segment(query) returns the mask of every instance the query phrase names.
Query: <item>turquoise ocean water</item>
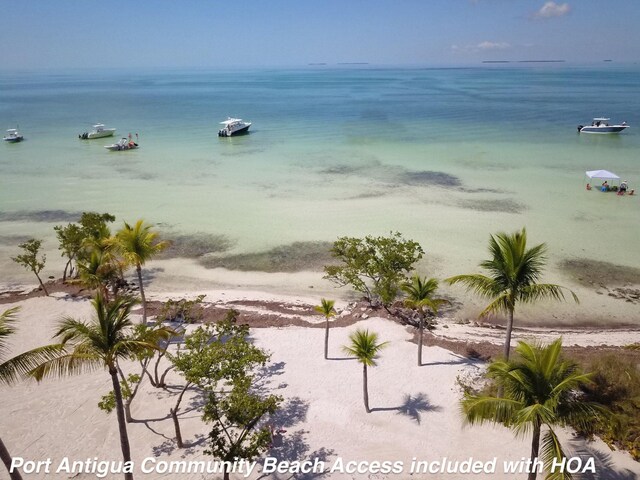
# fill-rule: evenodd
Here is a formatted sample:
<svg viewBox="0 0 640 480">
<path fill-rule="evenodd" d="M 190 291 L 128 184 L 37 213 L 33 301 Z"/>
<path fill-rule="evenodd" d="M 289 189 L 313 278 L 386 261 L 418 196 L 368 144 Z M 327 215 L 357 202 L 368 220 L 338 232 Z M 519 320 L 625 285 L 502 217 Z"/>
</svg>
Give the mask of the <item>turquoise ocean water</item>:
<svg viewBox="0 0 640 480">
<path fill-rule="evenodd" d="M 17 145 L 0 145 L 0 284 L 30 279 L 9 258 L 17 253 L 16 240 L 29 236 L 44 238 L 50 265 L 47 273 L 59 275 L 60 260 L 52 226 L 66 221 L 43 221 L 41 211 L 101 211 L 134 222 L 138 217 L 181 233 L 202 232 L 227 235 L 233 242 L 233 253 L 257 252 L 296 241 L 333 240 L 340 235 L 384 234 L 395 229 L 420 242 L 427 252 L 424 273 L 441 276 L 472 271 L 485 256 L 489 233 L 527 227 L 532 242 L 548 242 L 550 254 L 549 280 L 570 281 L 559 266 L 564 259 L 589 259 L 640 268 L 638 251 L 640 199 L 585 191 L 585 170 L 608 169 L 629 181 L 631 188 L 640 188 L 640 68 L 636 65 L 571 66 L 563 65 L 507 65 L 464 68 L 318 68 L 226 71 L 210 70 L 99 71 L 0 73 L 0 128 L 19 127 L 27 140 Z M 632 125 L 620 136 L 578 135 L 575 127 L 598 115 Z M 253 122 L 250 135 L 228 139 L 217 138 L 218 122 L 232 115 Z M 110 153 L 103 146 L 130 132 L 139 134 L 140 150 Z M 99 122 L 118 129 L 116 139 L 78 140 L 77 135 Z"/>
</svg>

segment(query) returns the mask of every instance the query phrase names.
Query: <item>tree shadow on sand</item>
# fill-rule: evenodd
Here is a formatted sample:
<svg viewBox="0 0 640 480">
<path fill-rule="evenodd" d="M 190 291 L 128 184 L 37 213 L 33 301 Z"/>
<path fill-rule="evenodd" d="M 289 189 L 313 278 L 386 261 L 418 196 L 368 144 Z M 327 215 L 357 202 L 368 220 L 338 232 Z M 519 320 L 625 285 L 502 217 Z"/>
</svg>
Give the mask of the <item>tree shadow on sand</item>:
<svg viewBox="0 0 640 480">
<path fill-rule="evenodd" d="M 595 463 L 595 473 L 589 472 L 582 473 L 575 477 L 581 480 L 637 480 L 640 476 L 637 471 L 635 472 L 627 468 L 618 468 L 614 463 L 611 454 L 599 451 L 584 444 L 584 440 L 574 440 L 570 441 L 574 455 L 583 458 L 583 468 L 590 457 L 593 458 Z"/>
<path fill-rule="evenodd" d="M 170 455 L 178 449 L 174 439 L 168 439 L 160 445 L 152 447 L 152 452 L 154 457 L 159 457 L 163 455 Z M 199 434 L 195 434 L 195 441 L 185 445 L 185 448 L 179 450 L 183 453 L 180 457 L 184 458 L 188 455 L 195 454 L 197 450 L 196 447 L 203 445 L 207 439 L 206 435 Z"/>
<path fill-rule="evenodd" d="M 418 393 L 414 395 L 408 394 L 404 395 L 403 403 L 401 405 L 394 407 L 383 407 L 371 408 L 371 412 L 384 411 L 396 411 L 397 414 L 406 416 L 420 424 L 421 422 L 421 414 L 425 412 L 436 411 L 440 411 L 441 407 L 430 404 L 427 397 L 424 393 Z"/>
<path fill-rule="evenodd" d="M 260 368 L 256 373 L 254 377 L 254 381 L 253 390 L 259 393 L 266 394 L 274 389 L 282 389 L 288 386 L 287 382 L 282 382 L 273 388 L 272 382 L 278 377 L 284 374 L 284 368 L 286 364 L 285 362 L 277 362 L 275 363 L 271 363 Z"/>
<path fill-rule="evenodd" d="M 428 366 L 451 365 L 468 365 L 472 366 L 481 363 L 479 360 L 471 359 L 465 356 L 449 352 L 450 356 L 455 357 L 445 361 L 424 362 L 420 365 L 421 367 Z"/>
<path fill-rule="evenodd" d="M 135 420 L 131 423 L 140 423 L 144 424 L 146 428 L 155 434 L 165 439 L 163 443 L 157 446 L 152 447 L 155 456 L 162 454 L 170 454 L 177 449 L 174 429 L 171 426 L 171 436 L 168 436 L 154 429 L 150 424 L 153 422 L 162 422 L 171 419 L 169 412 L 165 417 L 152 419 Z M 206 397 L 205 392 L 194 387 L 195 395 L 190 398 L 187 405 L 178 412 L 178 417 L 182 420 L 187 418 L 200 417 L 202 408 L 206 402 Z M 194 441 L 190 442 L 186 440 L 184 442 L 185 447 L 181 450 L 186 454 L 195 453 L 195 447 L 203 443 L 207 438 L 196 433 Z"/>
<path fill-rule="evenodd" d="M 270 418 L 267 425 L 272 430 L 272 442 L 267 456 L 274 457 L 280 462 L 306 461 L 315 462 L 327 462 L 329 457 L 335 454 L 333 450 L 325 448 L 310 451 L 310 447 L 305 438 L 307 431 L 300 429 L 288 434 L 286 430 L 306 420 L 309 404 L 299 397 L 292 397 Z M 305 472 L 289 474 L 262 474 L 257 480 L 269 478 L 281 480 L 310 480 L 323 477 L 327 472 Z"/>
</svg>

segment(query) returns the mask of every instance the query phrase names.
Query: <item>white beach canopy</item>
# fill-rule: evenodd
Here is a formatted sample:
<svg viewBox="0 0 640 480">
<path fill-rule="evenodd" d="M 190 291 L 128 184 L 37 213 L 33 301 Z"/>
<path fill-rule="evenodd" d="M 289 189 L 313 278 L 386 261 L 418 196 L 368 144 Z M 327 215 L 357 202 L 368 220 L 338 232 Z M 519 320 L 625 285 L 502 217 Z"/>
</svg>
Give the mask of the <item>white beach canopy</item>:
<svg viewBox="0 0 640 480">
<path fill-rule="evenodd" d="M 614 173 L 606 170 L 595 170 L 591 171 L 586 171 L 586 175 L 589 179 L 606 180 L 617 180 L 619 183 L 620 177 Z"/>
</svg>

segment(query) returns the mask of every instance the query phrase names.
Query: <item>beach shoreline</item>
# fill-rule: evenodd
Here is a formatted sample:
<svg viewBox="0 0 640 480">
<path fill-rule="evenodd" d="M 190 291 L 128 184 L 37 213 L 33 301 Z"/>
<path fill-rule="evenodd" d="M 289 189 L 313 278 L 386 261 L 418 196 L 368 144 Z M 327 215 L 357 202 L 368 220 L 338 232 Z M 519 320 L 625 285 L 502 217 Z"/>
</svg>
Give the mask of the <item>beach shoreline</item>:
<svg viewBox="0 0 640 480">
<path fill-rule="evenodd" d="M 445 458 L 460 462 L 471 458 L 482 462 L 518 460 L 529 453 L 529 442 L 498 426 L 465 426 L 460 415 L 461 379 L 478 377 L 486 364 L 481 352 L 495 346 L 501 352 L 502 329 L 460 324 L 440 319 L 433 335 L 426 334 L 423 367 L 415 366 L 415 328 L 389 319 L 359 303 L 338 302 L 339 312 L 331 328 L 329 361 L 322 358 L 323 317 L 312 311 L 313 298 L 234 290 L 199 291 L 216 298 L 205 307 L 211 320 L 231 308 L 239 310 L 239 321 L 249 323 L 252 341 L 271 352 L 272 358 L 260 387 L 284 397 L 283 410 L 269 421 L 283 432 L 265 455 L 256 459 L 260 465 L 267 456 L 284 461 L 322 461 L 331 466 L 339 461 L 364 463 L 381 462 L 400 462 L 405 470 L 400 473 L 375 474 L 378 479 L 404 478 L 413 459 L 439 461 Z M 3 420 L 3 439 L 10 444 L 12 455 L 39 461 L 53 459 L 118 461 L 120 452 L 115 418 L 99 410 L 96 404 L 109 388 L 108 376 L 102 370 L 54 381 L 26 382 L 0 390 L 0 400 L 9 414 Z M 128 425 L 136 476 L 145 479 L 140 469 L 143 462 L 214 461 L 204 453 L 207 427 L 200 421 L 201 398 L 193 391 L 186 395 L 180 422 L 187 449 L 179 449 L 175 446 L 172 422 L 167 410 L 180 390 L 180 377 L 170 371 L 167 390 L 155 389 L 146 381 L 132 406 L 133 423 Z M 56 322 L 65 315 L 84 320 L 92 315 L 88 292 L 72 291 L 67 287 L 48 296 L 3 298 L 2 309 L 20 305 L 18 332 L 11 342 L 12 354 L 50 342 Z M 377 332 L 382 340 L 391 342 L 370 374 L 372 413 L 367 415 L 362 407 L 360 368 L 353 362 L 345 361 L 339 350 L 356 328 L 367 328 Z M 613 480 L 625 475 L 640 474 L 640 465 L 624 452 L 610 450 L 602 441 L 587 442 L 564 430 L 559 433 L 571 456 L 595 459 L 599 480 Z M 621 352 L 631 332 L 615 330 L 564 332 L 565 343 L 587 356 L 596 352 Z M 513 341 L 533 338 L 544 342 L 557 336 L 558 332 L 537 332 L 516 328 Z M 150 292 L 152 312 L 166 299 L 178 297 L 173 293 Z M 238 473 L 230 478 L 279 479 L 278 474 L 263 474 L 258 467 L 248 478 Z M 340 471 L 322 474 L 318 478 L 347 479 L 356 477 Z M 27 474 L 28 479 L 67 478 L 66 474 Z M 166 474 L 166 478 L 200 480 L 200 474 Z M 124 372 L 135 373 L 137 367 L 134 361 L 123 363 Z M 498 470 L 491 478 L 507 480 L 514 476 Z M 474 479 L 488 478 L 483 474 L 464 474 L 459 478 Z M 412 474 L 410 478 L 423 479 L 434 478 L 431 474 Z M 140 310 L 132 313 L 133 323 L 140 320 Z M 197 293 L 188 292 L 183 297 L 194 299 Z M 96 478 L 89 473 L 77 478 Z M 473 358 L 471 349 L 480 354 Z"/>
</svg>

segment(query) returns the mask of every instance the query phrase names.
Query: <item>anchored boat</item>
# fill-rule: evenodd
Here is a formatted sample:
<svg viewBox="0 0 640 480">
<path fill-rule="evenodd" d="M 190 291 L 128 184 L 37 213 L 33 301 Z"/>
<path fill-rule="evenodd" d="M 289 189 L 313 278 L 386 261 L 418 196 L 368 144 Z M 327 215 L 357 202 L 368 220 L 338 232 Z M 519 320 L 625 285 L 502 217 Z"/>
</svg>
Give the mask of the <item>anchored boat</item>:
<svg viewBox="0 0 640 480">
<path fill-rule="evenodd" d="M 577 127 L 579 133 L 588 133 L 611 134 L 616 134 L 621 132 L 630 127 L 624 122 L 618 125 L 611 125 L 608 123 L 610 119 L 608 118 L 594 118 L 592 124 L 587 126 L 580 125 Z"/>
<path fill-rule="evenodd" d="M 221 137 L 228 137 L 242 134 L 247 133 L 251 124 L 250 122 L 245 122 L 241 119 L 229 118 L 225 121 L 219 123 L 225 126 L 219 130 L 218 135 Z"/>
<path fill-rule="evenodd" d="M 4 141 L 11 143 L 16 143 L 22 141 L 24 138 L 19 132 L 17 129 L 7 129 L 6 134 L 3 138 Z"/>
<path fill-rule="evenodd" d="M 135 142 L 133 142 L 130 138 L 128 139 L 123 137 L 118 142 L 108 146 L 103 147 L 111 151 L 121 151 L 137 149 L 140 146 Z"/>
<path fill-rule="evenodd" d="M 94 130 L 90 132 L 85 132 L 79 135 L 79 139 L 90 139 L 101 138 L 111 136 L 113 136 L 116 131 L 116 128 L 105 128 L 105 124 L 97 124 L 93 126 Z"/>
</svg>

